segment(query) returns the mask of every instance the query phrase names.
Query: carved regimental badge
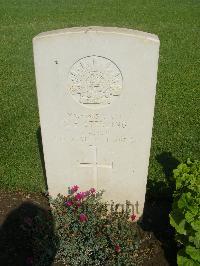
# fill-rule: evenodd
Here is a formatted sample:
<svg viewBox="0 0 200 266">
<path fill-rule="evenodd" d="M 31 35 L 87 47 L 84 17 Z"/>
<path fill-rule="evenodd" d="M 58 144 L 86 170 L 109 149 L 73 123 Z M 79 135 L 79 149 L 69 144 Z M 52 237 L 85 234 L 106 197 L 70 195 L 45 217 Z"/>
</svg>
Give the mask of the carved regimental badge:
<svg viewBox="0 0 200 266">
<path fill-rule="evenodd" d="M 69 89 L 72 96 L 76 101 L 88 107 L 97 107 L 109 105 L 115 97 L 120 95 L 122 88 L 122 76 L 121 72 L 115 63 L 109 59 L 99 56 L 93 55 L 82 58 L 73 64 L 70 71 L 69 76 Z"/>
</svg>

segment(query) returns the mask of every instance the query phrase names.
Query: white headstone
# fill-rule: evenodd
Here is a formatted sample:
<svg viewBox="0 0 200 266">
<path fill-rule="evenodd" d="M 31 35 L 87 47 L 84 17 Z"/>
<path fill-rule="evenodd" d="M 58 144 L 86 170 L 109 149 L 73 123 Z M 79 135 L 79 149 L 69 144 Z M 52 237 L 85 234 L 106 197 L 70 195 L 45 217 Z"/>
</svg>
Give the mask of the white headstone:
<svg viewBox="0 0 200 266">
<path fill-rule="evenodd" d="M 68 187 L 77 184 L 83 191 L 93 187 L 99 190 L 105 189 L 104 200 L 112 200 L 116 203 L 126 204 L 126 200 L 131 202 L 139 216 L 142 214 L 145 197 L 152 129 L 157 76 L 157 68 L 159 53 L 159 38 L 154 35 L 129 29 L 94 27 L 72 28 L 41 33 L 33 39 L 35 68 L 42 138 L 49 194 L 55 197 L 58 193 L 66 194 Z"/>
</svg>

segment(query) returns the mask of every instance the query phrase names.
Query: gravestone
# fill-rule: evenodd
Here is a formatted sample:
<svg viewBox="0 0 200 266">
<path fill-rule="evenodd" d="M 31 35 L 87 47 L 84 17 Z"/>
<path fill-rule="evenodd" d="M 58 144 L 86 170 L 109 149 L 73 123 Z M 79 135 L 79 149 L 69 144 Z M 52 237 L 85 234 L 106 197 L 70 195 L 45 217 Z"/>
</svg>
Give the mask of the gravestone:
<svg viewBox="0 0 200 266">
<path fill-rule="evenodd" d="M 99 190 L 105 189 L 104 199 L 116 203 L 125 204 L 129 202 L 136 213 L 140 216 L 143 210 L 146 188 L 152 129 L 157 76 L 157 68 L 159 53 L 159 38 L 154 35 L 129 29 L 94 27 L 84 27 L 82 28 L 71 28 L 41 33 L 33 39 L 35 70 L 44 155 L 48 187 L 50 195 L 55 196 L 59 193 L 67 195 L 67 187 L 77 184 L 83 191 L 93 187 Z"/>
</svg>

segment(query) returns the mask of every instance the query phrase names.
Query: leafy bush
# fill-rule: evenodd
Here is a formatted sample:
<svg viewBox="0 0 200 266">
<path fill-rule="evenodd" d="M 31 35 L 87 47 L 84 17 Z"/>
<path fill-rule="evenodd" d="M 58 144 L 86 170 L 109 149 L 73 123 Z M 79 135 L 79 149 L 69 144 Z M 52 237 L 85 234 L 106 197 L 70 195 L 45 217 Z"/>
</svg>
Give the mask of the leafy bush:
<svg viewBox="0 0 200 266">
<path fill-rule="evenodd" d="M 178 253 L 177 259 L 178 265 L 186 265 L 190 266 L 200 265 L 200 161 L 191 162 L 189 159 L 186 164 L 180 164 L 174 172 L 174 176 L 176 183 L 176 190 L 174 193 L 174 199 L 172 211 L 170 215 L 170 221 L 171 225 L 175 228 L 176 232 L 176 239 L 180 244 L 181 248 Z"/>
<path fill-rule="evenodd" d="M 51 199 L 52 211 L 55 220 L 56 232 L 59 239 L 59 244 L 56 259 L 57 261 L 61 261 L 68 265 L 134 265 L 134 252 L 138 248 L 139 239 L 135 224 L 134 222 L 136 217 L 133 213 L 131 217 L 129 212 L 116 211 L 108 212 L 107 208 L 107 204 L 101 201 L 102 195 L 103 192 L 96 192 L 95 189 L 91 189 L 85 192 L 78 192 L 78 187 L 75 186 L 70 189 L 70 194 L 67 196 L 63 196 L 59 195 L 55 200 Z"/>
</svg>

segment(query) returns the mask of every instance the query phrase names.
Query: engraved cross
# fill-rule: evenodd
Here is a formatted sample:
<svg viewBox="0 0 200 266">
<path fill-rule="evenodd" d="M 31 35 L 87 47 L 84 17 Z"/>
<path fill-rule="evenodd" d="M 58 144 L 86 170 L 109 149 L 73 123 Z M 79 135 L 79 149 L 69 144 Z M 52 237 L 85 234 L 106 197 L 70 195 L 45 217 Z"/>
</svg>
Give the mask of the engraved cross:
<svg viewBox="0 0 200 266">
<path fill-rule="evenodd" d="M 92 147 L 94 155 L 94 159 L 93 162 L 81 162 L 79 166 L 80 167 L 86 168 L 90 167 L 88 168 L 93 168 L 93 174 L 95 181 L 96 188 L 98 188 L 98 168 L 102 168 L 113 169 L 113 162 L 110 164 L 99 164 L 98 161 L 97 147 L 92 145 L 89 146 Z"/>
</svg>

